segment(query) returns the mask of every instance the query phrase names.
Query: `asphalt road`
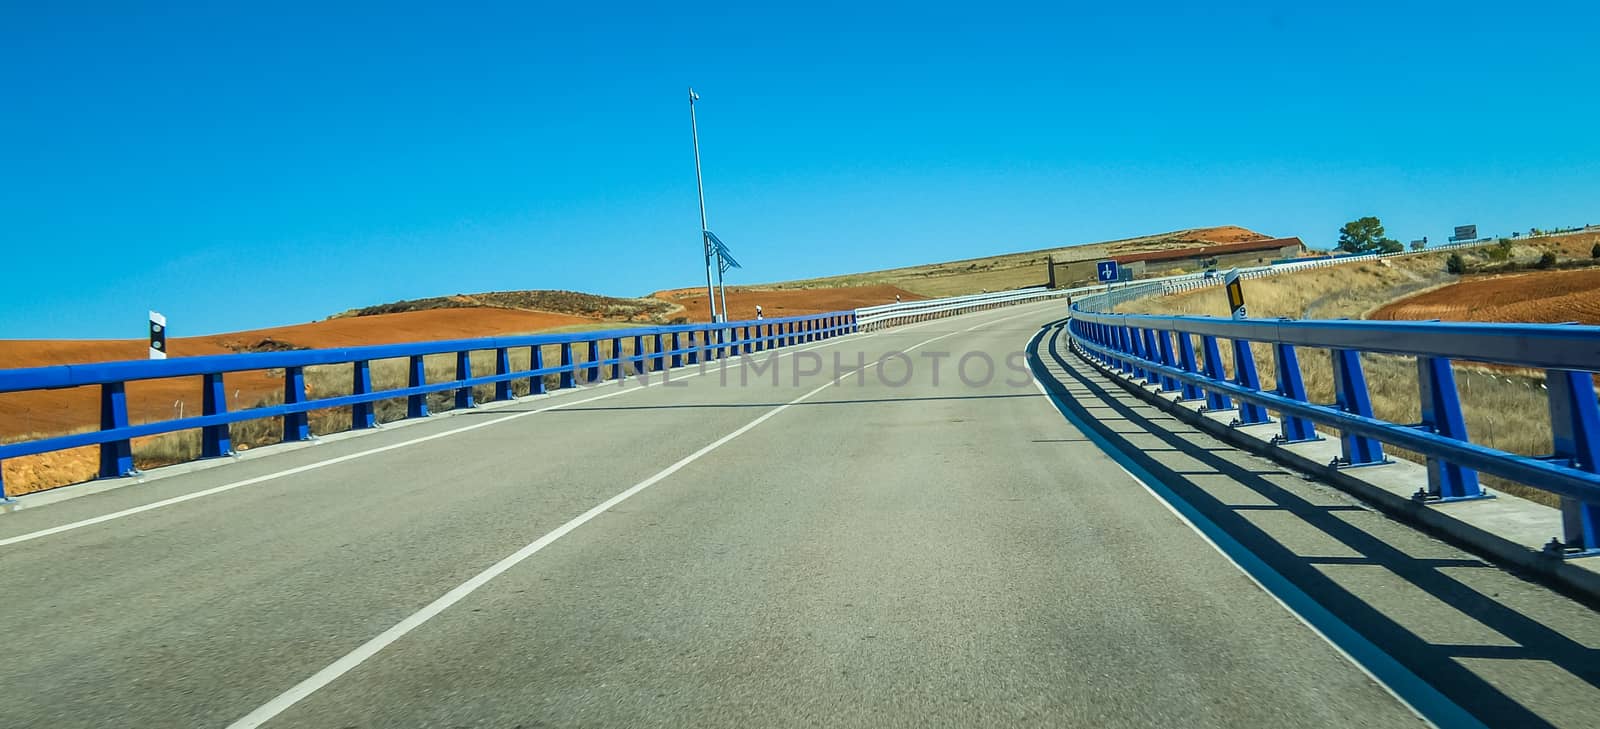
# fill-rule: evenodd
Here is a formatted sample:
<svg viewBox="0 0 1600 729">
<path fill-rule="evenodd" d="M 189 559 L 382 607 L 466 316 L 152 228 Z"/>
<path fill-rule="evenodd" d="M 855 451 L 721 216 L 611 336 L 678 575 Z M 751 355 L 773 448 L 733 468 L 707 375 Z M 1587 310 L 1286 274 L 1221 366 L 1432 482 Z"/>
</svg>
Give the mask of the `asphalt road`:
<svg viewBox="0 0 1600 729">
<path fill-rule="evenodd" d="M 23 727 L 1055 726 L 1420 726 L 1410 688 L 1381 683 L 1262 588 L 1068 420 L 1022 364 L 1026 343 L 1063 310 L 1055 303 L 991 311 L 791 350 L 760 374 L 751 363 L 643 387 L 603 385 L 180 475 L 0 517 L 1 725 Z M 1491 725 L 1600 725 L 1600 621 L 1594 611 L 1365 510 L 1348 498 L 1220 446 L 1119 394 L 1063 352 L 1051 334 L 1036 349 L 1057 399 L 1093 418 L 1097 434 L 1130 447 L 1179 494 L 1275 569 L 1455 706 Z M 833 384 L 836 357 L 841 370 L 866 369 Z"/>
</svg>

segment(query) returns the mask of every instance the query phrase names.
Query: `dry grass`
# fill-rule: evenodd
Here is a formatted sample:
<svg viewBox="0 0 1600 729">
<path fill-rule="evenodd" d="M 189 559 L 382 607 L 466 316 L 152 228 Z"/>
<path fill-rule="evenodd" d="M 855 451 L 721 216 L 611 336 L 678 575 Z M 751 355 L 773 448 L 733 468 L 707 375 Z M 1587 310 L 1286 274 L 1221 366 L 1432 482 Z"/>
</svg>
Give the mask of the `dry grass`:
<svg viewBox="0 0 1600 729">
<path fill-rule="evenodd" d="M 768 287 L 778 289 L 807 289 L 883 285 L 889 285 L 926 297 L 933 298 L 1044 285 L 1048 280 L 1047 259 L 1044 255 L 1012 254 L 961 262 L 773 284 Z"/>
<path fill-rule="evenodd" d="M 1314 269 L 1244 282 L 1247 307 L 1252 318 L 1360 318 L 1388 301 L 1456 282 L 1459 278 L 1444 271 L 1444 255 L 1423 255 Z M 1127 303 L 1118 310 L 1133 313 L 1170 313 L 1196 315 L 1228 316 L 1228 309 L 1221 287 L 1217 287 Z"/>
<path fill-rule="evenodd" d="M 790 289 L 828 288 L 845 286 L 890 285 L 930 298 L 1045 285 L 1048 280 L 1048 260 L 1052 255 L 1058 262 L 1098 259 L 1114 253 L 1122 254 L 1195 247 L 1211 244 L 1263 239 L 1268 237 L 1233 225 L 1214 228 L 1193 229 L 1113 241 L 1055 248 L 857 274 L 801 280 L 768 285 L 763 288 Z"/>
<path fill-rule="evenodd" d="M 673 311 L 672 305 L 657 298 L 617 298 L 571 291 L 549 290 L 528 290 L 464 294 L 403 301 L 362 308 L 337 314 L 333 318 L 356 317 L 447 308 L 497 308 L 541 312 L 551 312 L 618 321 L 644 321 L 663 322 Z"/>
<path fill-rule="evenodd" d="M 1430 255 L 1300 272 L 1246 282 L 1246 299 L 1252 318 L 1359 318 L 1395 299 L 1454 282 L 1457 277 L 1443 273 L 1444 255 Z M 1521 455 L 1547 455 L 1553 447 L 1542 373 L 1506 371 L 1472 363 L 1454 364 L 1464 417 L 1472 442 Z M 1420 423 L 1420 404 L 1415 359 L 1401 356 L 1364 354 L 1362 358 L 1375 416 L 1393 423 Z M 1220 287 L 1133 302 L 1119 309 L 1128 312 L 1227 316 L 1227 303 Z M 1332 360 L 1328 350 L 1302 349 L 1297 351 L 1308 396 L 1314 402 L 1333 403 L 1334 397 Z M 1485 485 L 1553 506 L 1558 498 L 1547 492 L 1492 477 L 1483 477 Z M 1255 343 L 1252 348 L 1265 389 L 1275 386 L 1277 369 L 1269 346 Z M 1232 377 L 1232 342 L 1220 342 L 1225 369 Z M 1422 462 L 1422 456 L 1386 447 L 1392 455 Z"/>
</svg>

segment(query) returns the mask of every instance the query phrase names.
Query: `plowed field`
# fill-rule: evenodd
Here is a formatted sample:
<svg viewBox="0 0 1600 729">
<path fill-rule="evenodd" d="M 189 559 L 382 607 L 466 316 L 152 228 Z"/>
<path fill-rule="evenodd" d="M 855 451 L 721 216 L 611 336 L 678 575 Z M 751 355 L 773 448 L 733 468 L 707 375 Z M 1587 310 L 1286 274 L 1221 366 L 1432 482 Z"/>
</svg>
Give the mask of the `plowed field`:
<svg viewBox="0 0 1600 729">
<path fill-rule="evenodd" d="M 1391 303 L 1371 314 L 1372 319 L 1409 320 L 1439 319 L 1458 321 L 1559 323 L 1572 321 L 1588 324 L 1600 324 L 1600 269 L 1537 272 L 1468 280 Z"/>
</svg>

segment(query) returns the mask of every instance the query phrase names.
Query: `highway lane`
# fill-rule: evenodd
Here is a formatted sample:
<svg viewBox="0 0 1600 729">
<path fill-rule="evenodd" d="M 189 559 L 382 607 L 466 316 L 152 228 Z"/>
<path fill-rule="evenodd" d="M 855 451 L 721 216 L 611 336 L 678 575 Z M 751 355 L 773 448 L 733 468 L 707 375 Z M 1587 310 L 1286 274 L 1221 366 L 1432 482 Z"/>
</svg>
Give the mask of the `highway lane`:
<svg viewBox="0 0 1600 729">
<path fill-rule="evenodd" d="M 1341 643 L 1418 704 L 1431 704 L 1430 712 L 1444 726 L 1473 721 L 1496 727 L 1595 726 L 1600 714 L 1600 612 L 1384 516 L 1342 492 L 1225 445 L 1132 395 L 1071 354 L 1064 333 L 1055 325 L 1043 332 L 1036 347 L 1046 382 L 1072 418 L 1130 469 L 1153 482 L 1152 490 L 1161 493 L 1240 561 L 1260 565 L 1252 571 L 1273 584 L 1272 590 L 1330 633 L 1345 635 Z"/>
<path fill-rule="evenodd" d="M 1413 716 L 1202 543 L 1091 445 L 1073 436 L 1027 377 L 969 388 L 948 372 L 937 387 L 929 370 L 896 388 L 873 377 L 829 390 L 676 475 L 670 488 L 652 489 L 558 543 L 279 717 L 284 726 L 516 725 L 745 726 L 1236 726 L 1339 725 L 1352 715 L 1373 726 L 1417 726 Z M 950 350 L 984 352 L 997 362 L 1019 349 L 1041 320 L 1035 315 L 979 328 Z M 931 328 L 952 331 L 971 325 L 956 320 Z M 1062 489 L 1064 477 L 1089 488 Z"/>
<path fill-rule="evenodd" d="M 266 706 L 266 726 L 772 725 L 1417 726 L 1416 717 L 1268 596 L 1064 420 L 1033 384 L 1004 365 L 1038 327 L 1059 315 L 1056 303 L 988 312 L 819 345 L 819 372 L 794 378 L 794 354 L 775 384 L 707 374 L 670 387 L 568 393 L 182 476 L 0 518 L 0 540 L 177 495 L 455 430 L 467 422 L 568 403 L 555 409 L 0 548 L 0 612 L 11 626 L 0 682 L 11 690 L 6 722 L 22 726 L 224 726 Z M 633 485 L 651 483 L 353 663 L 345 658 L 487 568 Z M 833 352 L 847 365 L 916 346 L 910 379 L 896 386 L 900 362 L 829 387 Z M 952 376 L 956 357 L 981 351 L 997 364 L 995 378 L 973 387 Z M 288 704 L 281 694 L 344 659 L 343 668 Z M 950 352 L 935 386 L 928 354 Z"/>
<path fill-rule="evenodd" d="M 372 434 L 7 515 L 0 523 L 0 539 L 14 538 L 98 515 L 458 430 L 475 417 L 502 423 L 0 548 L 0 615 L 30 627 L 7 637 L 8 661 L 0 661 L 0 681 L 20 696 L 6 713 L 25 726 L 220 726 L 235 719 L 513 550 L 635 483 L 825 379 L 818 374 L 742 386 L 735 366 L 724 383 L 721 368 L 646 389 L 614 390 L 612 385 Z M 549 411 L 505 421 L 508 411 L 582 402 L 664 407 L 624 414 L 612 411 Z M 899 333 L 855 338 L 860 347 L 893 348 L 922 329 L 909 327 Z"/>
</svg>

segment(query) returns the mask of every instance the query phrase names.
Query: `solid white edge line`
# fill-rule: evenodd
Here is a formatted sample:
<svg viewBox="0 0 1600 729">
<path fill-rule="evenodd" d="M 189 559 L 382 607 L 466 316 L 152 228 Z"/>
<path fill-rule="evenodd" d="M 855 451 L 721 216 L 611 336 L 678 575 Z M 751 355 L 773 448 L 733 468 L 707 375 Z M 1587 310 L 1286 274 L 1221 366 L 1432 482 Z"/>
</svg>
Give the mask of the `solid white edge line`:
<svg viewBox="0 0 1600 729">
<path fill-rule="evenodd" d="M 1251 569 L 1245 566 L 1167 498 L 1143 479 L 1133 473 L 1114 457 L 1107 455 L 1118 468 L 1240 572 L 1250 580 L 1276 603 L 1333 649 L 1338 654 L 1428 726 L 1438 727 L 1437 723 L 1392 685 L 1378 676 L 1374 671 L 1268 585 Z M 1441 694 L 1439 698 L 1466 716 L 1466 722 L 1459 718 L 1448 723 L 1452 727 L 1485 727 L 1482 723 Z M 1258 569 L 1266 571 L 1293 590 L 1300 590 L 1270 566 L 1263 563 Z M 1349 633 L 1370 644 L 1371 643 L 1328 610 L 1329 619 L 1339 622 Z M 1051 402 L 1054 398 L 1035 373 L 1033 378 L 1036 388 Z M 1414 681 L 1436 691 L 1418 676 L 1395 661 L 1395 668 L 1406 672 Z M 1032 352 L 1045 329 L 1041 330 L 1029 343 L 1028 351 Z M 1299 596 L 1306 601 L 1321 606 L 1303 590 Z M 1091 436 L 1092 443 L 1103 452 L 1105 447 Z M 1222 529 L 1212 524 L 1212 529 L 1230 539 Z M 1249 552 L 1241 545 L 1236 545 L 1239 550 Z M 1371 645 L 1373 650 L 1383 652 L 1375 645 Z M 1182 499 L 1174 493 L 1173 499 Z"/>
<path fill-rule="evenodd" d="M 841 375 L 767 412 L 558 527 L 480 572 L 401 621 L 231 724 L 227 729 L 255 729 L 356 667 L 510 569 L 589 521 L 793 406 L 842 381 Z M 988 325 L 1032 313 L 1022 312 L 1012 316 L 984 322 L 963 330 L 953 331 L 923 341 L 900 351 L 910 352 L 927 344 Z M 852 370 L 848 374 L 869 369 L 882 363 L 882 358 Z"/>
</svg>

